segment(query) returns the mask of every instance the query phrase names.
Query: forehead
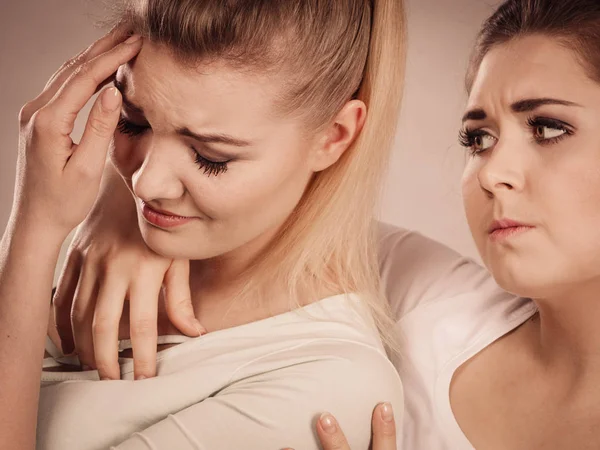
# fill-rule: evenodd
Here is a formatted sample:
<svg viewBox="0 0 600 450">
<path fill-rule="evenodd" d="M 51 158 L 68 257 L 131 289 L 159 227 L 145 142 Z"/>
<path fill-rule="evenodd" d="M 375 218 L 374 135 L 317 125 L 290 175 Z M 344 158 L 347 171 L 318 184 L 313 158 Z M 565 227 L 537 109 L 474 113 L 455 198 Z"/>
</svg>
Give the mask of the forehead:
<svg viewBox="0 0 600 450">
<path fill-rule="evenodd" d="M 525 98 L 554 98 L 571 101 L 580 104 L 590 103 L 591 98 L 600 98 L 600 86 L 588 76 L 574 52 L 555 39 L 538 34 L 517 39 L 495 47 L 485 56 L 475 79 L 468 102 L 469 108 L 484 107 L 491 103 L 509 105 Z"/>
<path fill-rule="evenodd" d="M 245 129 L 260 128 L 260 123 L 268 119 L 274 119 L 276 93 L 273 81 L 264 76 L 244 72 L 227 67 L 224 63 L 215 62 L 208 65 L 185 66 L 177 61 L 166 48 L 146 41 L 143 47 L 136 59 L 120 68 L 116 78 L 126 86 L 126 94 L 129 100 L 142 108 L 146 116 L 156 119 L 188 124 L 193 123 L 204 127 L 220 126 L 229 123 L 246 124 Z"/>
</svg>

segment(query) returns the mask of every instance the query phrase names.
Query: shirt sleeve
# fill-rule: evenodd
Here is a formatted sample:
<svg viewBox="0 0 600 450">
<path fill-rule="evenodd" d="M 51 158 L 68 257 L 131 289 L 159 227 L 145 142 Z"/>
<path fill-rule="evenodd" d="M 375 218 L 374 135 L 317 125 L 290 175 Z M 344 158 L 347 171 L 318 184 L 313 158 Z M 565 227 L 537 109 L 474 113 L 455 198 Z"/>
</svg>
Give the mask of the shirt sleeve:
<svg viewBox="0 0 600 450">
<path fill-rule="evenodd" d="M 463 256 L 446 246 L 416 232 L 384 224 L 379 224 L 379 261 L 382 284 L 396 320 L 400 320 L 417 306 L 436 299 L 451 298 L 468 292 L 479 291 L 483 292 L 482 286 L 496 286 L 488 272 L 473 260 Z M 491 292 L 496 290 L 485 288 Z"/>
<path fill-rule="evenodd" d="M 204 450 L 211 449 L 278 450 L 288 447 L 305 450 L 320 449 L 315 430 L 316 422 L 322 412 L 328 411 L 337 418 L 353 449 L 368 449 L 371 436 L 371 417 L 373 409 L 379 402 L 387 401 L 393 404 L 398 431 L 402 422 L 403 408 L 403 392 L 398 374 L 382 353 L 368 346 L 319 343 L 318 347 L 301 349 L 304 355 L 313 355 L 310 362 L 302 362 L 305 358 L 276 371 L 247 377 L 229 385 L 216 395 L 168 417 L 131 437 L 111 450 Z"/>
</svg>

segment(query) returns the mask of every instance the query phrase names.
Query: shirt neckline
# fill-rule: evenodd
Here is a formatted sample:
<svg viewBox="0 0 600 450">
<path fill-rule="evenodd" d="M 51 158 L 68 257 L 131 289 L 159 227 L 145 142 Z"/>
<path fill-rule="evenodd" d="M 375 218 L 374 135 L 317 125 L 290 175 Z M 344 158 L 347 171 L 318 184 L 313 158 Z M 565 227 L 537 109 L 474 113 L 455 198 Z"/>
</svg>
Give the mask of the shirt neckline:
<svg viewBox="0 0 600 450">
<path fill-rule="evenodd" d="M 526 305 L 510 318 L 494 327 L 487 333 L 481 335 L 473 344 L 450 360 L 444 367 L 436 380 L 434 398 L 435 405 L 439 405 L 437 413 L 443 431 L 448 441 L 452 443 L 452 450 L 475 450 L 473 446 L 464 433 L 457 421 L 452 410 L 450 399 L 450 388 L 453 376 L 462 365 L 496 341 L 521 325 L 534 315 L 537 311 L 537 307 L 533 301 L 527 300 L 531 303 Z"/>
<path fill-rule="evenodd" d="M 356 306 L 362 304 L 360 295 L 356 293 L 343 293 L 326 297 L 299 308 L 276 315 L 230 328 L 215 331 L 199 337 L 191 337 L 183 335 L 163 335 L 158 337 L 158 343 L 176 343 L 185 345 L 176 345 L 158 352 L 157 361 L 189 350 L 189 346 L 196 342 L 205 342 L 217 339 L 230 338 L 253 328 L 268 325 L 276 325 L 286 321 L 300 313 L 306 313 L 313 317 L 323 317 L 323 313 L 330 311 L 337 305 L 344 303 Z M 99 379 L 97 370 L 91 370 L 82 372 L 78 371 L 73 372 L 49 371 L 42 371 L 42 381 L 55 381 L 67 379 L 90 379 L 95 380 Z M 54 367 L 64 365 L 80 365 L 77 355 L 62 356 L 61 352 L 52 345 L 61 354 L 44 359 L 42 367 Z M 133 358 L 119 356 L 119 363 L 121 374 L 133 371 Z M 131 340 L 119 340 L 119 350 L 131 348 Z M 48 352 L 48 343 L 52 343 L 48 336 L 46 348 Z"/>
</svg>

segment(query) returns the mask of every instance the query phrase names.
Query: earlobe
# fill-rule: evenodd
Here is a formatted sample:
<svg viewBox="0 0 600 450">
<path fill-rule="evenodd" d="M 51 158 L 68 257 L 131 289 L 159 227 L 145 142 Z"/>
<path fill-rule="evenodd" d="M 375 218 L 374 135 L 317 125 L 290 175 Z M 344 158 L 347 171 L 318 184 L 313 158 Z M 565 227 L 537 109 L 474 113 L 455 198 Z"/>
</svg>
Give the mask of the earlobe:
<svg viewBox="0 0 600 450">
<path fill-rule="evenodd" d="M 353 100 L 345 104 L 328 127 L 324 132 L 323 138 L 315 150 L 314 155 L 313 170 L 316 172 L 322 171 L 326 169 L 337 162 L 344 153 L 349 149 L 359 136 L 365 123 L 367 111 L 366 105 L 361 100 Z"/>
</svg>

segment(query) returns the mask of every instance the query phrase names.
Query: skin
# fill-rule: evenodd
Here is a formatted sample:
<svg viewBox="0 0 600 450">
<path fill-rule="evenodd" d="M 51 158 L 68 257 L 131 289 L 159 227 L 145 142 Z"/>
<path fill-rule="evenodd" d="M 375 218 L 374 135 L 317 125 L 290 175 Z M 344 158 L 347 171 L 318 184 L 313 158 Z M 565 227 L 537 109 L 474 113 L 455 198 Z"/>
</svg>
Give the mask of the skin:
<svg viewBox="0 0 600 450">
<path fill-rule="evenodd" d="M 534 299 L 540 312 L 516 330 L 500 339 L 470 360 L 455 373 L 451 390 L 451 403 L 457 422 L 477 449 L 592 449 L 600 446 L 596 425 L 600 419 L 600 391 L 597 380 L 600 369 L 600 334 L 598 327 L 600 312 L 597 296 L 600 286 L 600 169 L 600 140 L 596 131 L 600 118 L 600 85 L 592 80 L 573 52 L 552 38 L 533 35 L 496 47 L 485 57 L 472 89 L 467 110 L 483 109 L 488 116 L 483 120 L 468 119 L 465 124 L 470 130 L 483 130 L 487 136 L 476 140 L 464 172 L 463 193 L 468 222 L 482 259 L 500 286 L 510 292 Z M 489 233 L 490 222 L 502 218 L 509 218 L 533 226 L 504 240 L 493 240 Z M 558 98 L 578 105 L 541 105 L 529 111 L 516 112 L 512 105 L 523 99 Z M 565 122 L 569 126 L 528 126 L 530 117 L 542 117 Z"/>
</svg>

